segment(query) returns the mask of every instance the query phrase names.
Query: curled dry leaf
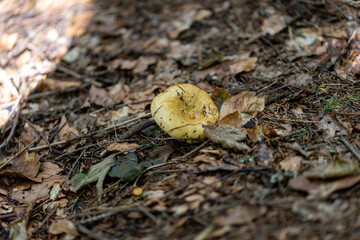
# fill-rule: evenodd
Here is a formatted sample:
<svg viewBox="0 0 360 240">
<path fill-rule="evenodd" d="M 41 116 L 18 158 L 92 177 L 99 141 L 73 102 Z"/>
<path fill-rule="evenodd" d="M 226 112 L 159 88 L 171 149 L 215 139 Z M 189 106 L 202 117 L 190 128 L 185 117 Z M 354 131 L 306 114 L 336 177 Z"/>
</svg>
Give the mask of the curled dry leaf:
<svg viewBox="0 0 360 240">
<path fill-rule="evenodd" d="M 240 128 L 242 127 L 248 122 L 252 119 L 252 116 L 248 114 L 244 113 L 241 113 L 237 111 L 227 115 L 218 122 L 218 125 L 221 126 L 232 126 Z"/>
<path fill-rule="evenodd" d="M 225 127 L 219 126 L 221 127 L 213 126 L 205 126 L 205 132 L 204 130 L 205 135 L 215 143 L 221 144 L 224 148 L 228 148 L 237 150 L 242 152 L 246 152 L 250 151 L 250 148 L 244 143 L 238 142 L 245 140 L 246 136 L 242 130 L 242 129 L 234 127 Z"/>
<path fill-rule="evenodd" d="M 255 94 L 249 91 L 243 91 L 238 94 L 227 99 L 223 104 L 220 110 L 220 120 L 229 114 L 233 113 L 237 111 L 241 113 L 251 113 L 263 111 L 265 106 L 265 96 L 262 94 L 257 95 L 259 96 L 255 96 Z"/>
</svg>

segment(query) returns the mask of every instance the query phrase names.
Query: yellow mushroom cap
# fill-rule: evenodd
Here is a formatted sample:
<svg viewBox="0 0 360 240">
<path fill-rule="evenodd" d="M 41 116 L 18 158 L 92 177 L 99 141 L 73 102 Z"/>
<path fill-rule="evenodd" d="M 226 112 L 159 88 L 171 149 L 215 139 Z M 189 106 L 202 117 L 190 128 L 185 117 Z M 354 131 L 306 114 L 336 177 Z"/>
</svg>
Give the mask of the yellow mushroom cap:
<svg viewBox="0 0 360 240">
<path fill-rule="evenodd" d="M 214 125 L 218 119 L 219 113 L 217 106 L 214 103 L 208 93 L 196 86 L 191 84 L 179 84 L 170 87 L 163 92 L 157 95 L 153 100 L 151 106 L 151 112 L 154 120 L 163 130 L 173 137 L 197 138 L 204 139 L 205 137 L 203 125 Z M 188 140 L 188 143 L 193 142 Z"/>
</svg>

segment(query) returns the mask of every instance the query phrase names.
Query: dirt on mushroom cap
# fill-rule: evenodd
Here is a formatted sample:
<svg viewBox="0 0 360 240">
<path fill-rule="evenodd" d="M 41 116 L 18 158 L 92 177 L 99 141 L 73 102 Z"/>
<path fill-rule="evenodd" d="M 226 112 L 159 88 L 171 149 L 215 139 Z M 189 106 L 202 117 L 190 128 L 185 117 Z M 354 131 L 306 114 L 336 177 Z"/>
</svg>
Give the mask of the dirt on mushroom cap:
<svg viewBox="0 0 360 240">
<path fill-rule="evenodd" d="M 179 84 L 170 87 L 166 90 L 155 97 L 151 105 L 151 113 L 156 123 L 166 132 L 172 137 L 197 138 L 204 139 L 205 137 L 203 125 L 211 125 L 215 124 L 219 116 L 219 111 L 209 95 L 197 86 L 190 84 Z M 194 141 L 186 141 L 190 143 Z"/>
</svg>

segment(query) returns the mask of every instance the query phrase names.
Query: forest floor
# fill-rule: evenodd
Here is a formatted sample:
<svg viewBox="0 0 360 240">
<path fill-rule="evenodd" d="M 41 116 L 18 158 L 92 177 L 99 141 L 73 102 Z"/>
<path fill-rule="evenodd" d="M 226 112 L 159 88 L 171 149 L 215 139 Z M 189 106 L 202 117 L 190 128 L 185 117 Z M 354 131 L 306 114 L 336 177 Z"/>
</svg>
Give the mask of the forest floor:
<svg viewBox="0 0 360 240">
<path fill-rule="evenodd" d="M 144 1 L 114 0 L 102 1 L 80 0 L 58 1 L 36 0 L 27 1 L 7 0 L 0 3 L 0 239 L 237 239 L 360 239 L 360 79 L 360 11 L 344 4 L 329 0 L 254 1 L 236 0 L 174 1 L 162 0 Z M 215 126 L 207 128 L 206 139 L 187 143 L 169 135 L 158 127 L 150 113 L 150 106 L 154 97 L 169 87 L 181 83 L 191 83 L 209 93 L 220 110 L 220 118 Z"/>
</svg>

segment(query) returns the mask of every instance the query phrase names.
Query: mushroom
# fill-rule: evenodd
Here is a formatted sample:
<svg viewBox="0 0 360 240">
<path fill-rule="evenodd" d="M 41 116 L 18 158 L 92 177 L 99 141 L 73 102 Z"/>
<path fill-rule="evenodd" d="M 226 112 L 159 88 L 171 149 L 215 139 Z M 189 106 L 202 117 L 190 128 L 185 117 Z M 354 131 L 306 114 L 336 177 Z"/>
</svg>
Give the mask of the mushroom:
<svg viewBox="0 0 360 240">
<path fill-rule="evenodd" d="M 203 125 L 214 125 L 218 119 L 219 113 L 217 106 L 214 103 L 208 93 L 196 86 L 191 84 L 178 84 L 168 88 L 163 92 L 157 95 L 153 100 L 151 106 L 151 112 L 154 120 L 160 127 L 172 137 L 187 138 L 197 138 L 202 139 L 206 138 Z M 187 140 L 186 143 L 192 143 L 197 141 Z"/>
</svg>

